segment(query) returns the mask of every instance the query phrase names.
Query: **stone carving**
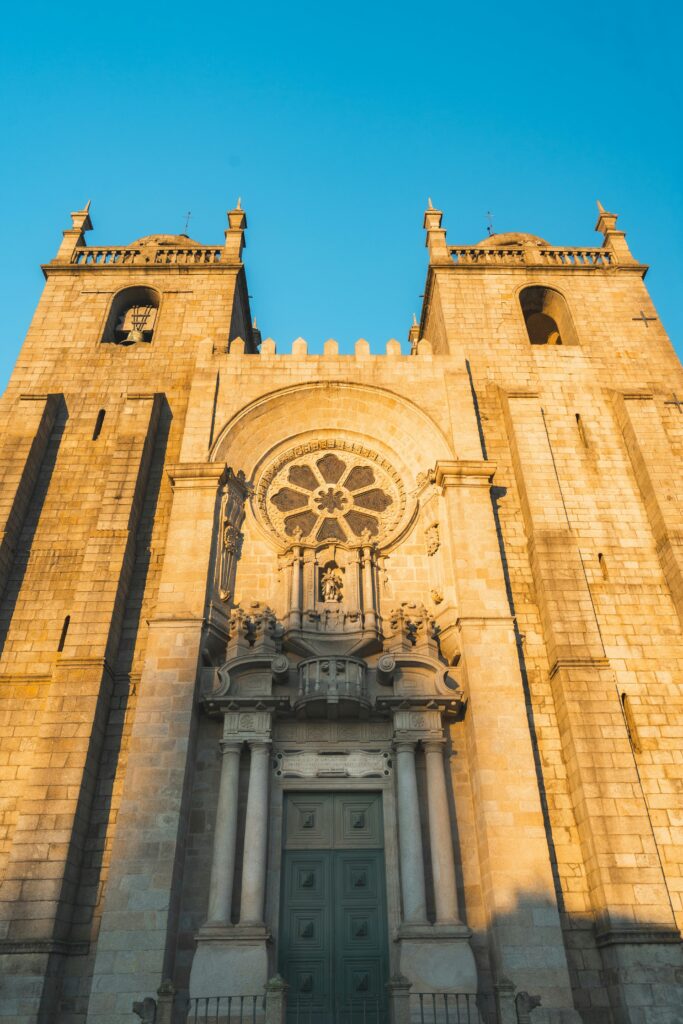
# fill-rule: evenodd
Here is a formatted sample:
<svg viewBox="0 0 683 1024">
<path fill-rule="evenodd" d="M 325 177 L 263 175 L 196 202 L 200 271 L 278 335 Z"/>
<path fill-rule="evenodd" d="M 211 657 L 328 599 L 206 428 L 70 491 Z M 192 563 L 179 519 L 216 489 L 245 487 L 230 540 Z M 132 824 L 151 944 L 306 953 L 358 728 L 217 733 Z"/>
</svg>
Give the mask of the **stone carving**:
<svg viewBox="0 0 683 1024">
<path fill-rule="evenodd" d="M 273 763 L 275 776 L 285 778 L 295 778 L 354 777 L 358 778 L 387 777 L 391 775 L 392 767 L 392 756 L 390 751 L 375 749 L 363 749 L 348 751 L 282 750 L 275 752 Z"/>
<path fill-rule="evenodd" d="M 518 993 L 515 999 L 515 1004 L 517 1015 L 518 1024 L 531 1024 L 531 1012 L 541 1005 L 541 998 L 537 995 L 530 995 L 526 990 Z"/>
<path fill-rule="evenodd" d="M 285 543 L 295 538 L 314 545 L 332 542 L 350 545 L 384 540 L 395 530 L 403 515 L 406 505 L 405 490 L 396 471 L 376 453 L 360 445 L 336 440 L 305 443 L 282 454 L 264 472 L 256 487 L 257 511 L 263 523 Z"/>
<path fill-rule="evenodd" d="M 323 600 L 327 602 L 341 601 L 343 594 L 343 584 L 340 570 L 332 567 L 325 570 L 321 576 L 321 589 Z"/>
<path fill-rule="evenodd" d="M 434 604 L 437 605 L 442 603 L 444 599 L 443 593 L 438 589 L 434 588 L 430 591 L 430 595 Z"/>
<path fill-rule="evenodd" d="M 438 551 L 440 544 L 439 527 L 439 523 L 433 523 L 425 529 L 425 535 L 426 547 L 428 556 L 433 556 Z"/>
<path fill-rule="evenodd" d="M 436 651 L 438 632 L 438 627 L 433 617 L 422 604 L 418 605 L 412 602 L 403 602 L 399 608 L 391 611 L 389 617 L 389 625 L 392 635 L 388 642 L 391 648 L 399 645 L 405 648 L 424 646 Z"/>
<path fill-rule="evenodd" d="M 157 1013 L 157 1001 L 150 997 L 146 997 L 143 1001 L 137 1001 L 133 1003 L 132 1008 L 134 1014 L 139 1017 L 143 1024 L 155 1024 Z"/>
<path fill-rule="evenodd" d="M 245 517 L 244 504 L 250 490 L 242 471 L 235 473 L 228 469 L 226 474 L 222 513 L 222 540 L 218 557 L 218 594 L 221 601 L 227 603 L 232 598 L 235 571 L 242 535 L 240 529 Z"/>
<path fill-rule="evenodd" d="M 272 609 L 254 601 L 248 611 L 238 605 L 231 612 L 229 624 L 229 633 L 228 650 L 235 647 L 247 647 L 253 649 L 268 647 L 274 650 L 278 649 L 283 630 Z"/>
</svg>

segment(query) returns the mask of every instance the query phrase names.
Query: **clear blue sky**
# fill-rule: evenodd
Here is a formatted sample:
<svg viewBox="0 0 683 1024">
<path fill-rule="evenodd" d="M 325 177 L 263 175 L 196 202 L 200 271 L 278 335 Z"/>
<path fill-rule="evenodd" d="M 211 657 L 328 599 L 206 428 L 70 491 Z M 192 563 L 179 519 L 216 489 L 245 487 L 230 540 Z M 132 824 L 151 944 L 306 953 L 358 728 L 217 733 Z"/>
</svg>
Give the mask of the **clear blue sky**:
<svg viewBox="0 0 683 1024">
<path fill-rule="evenodd" d="M 362 335 L 378 350 L 392 335 L 404 342 L 413 310 L 418 312 L 426 267 L 421 220 L 428 195 L 444 210 L 450 244 L 476 242 L 486 234 L 486 210 L 493 210 L 496 231 L 527 230 L 557 244 L 594 245 L 595 198 L 620 216 L 635 255 L 652 266 L 647 285 L 674 344 L 683 345 L 683 308 L 680 300 L 683 242 L 680 3 L 443 3 L 257 4 L 149 2 L 107 4 L 14 4 L 5 10 L 0 44 L 2 196 L 0 387 L 8 377 L 43 284 L 38 264 L 53 257 L 71 211 L 92 198 L 93 244 L 121 244 L 148 233 L 181 231 L 191 209 L 190 235 L 203 243 L 221 242 L 226 210 L 241 196 L 249 221 L 246 260 L 254 311 L 264 332 L 286 349 L 301 334 L 315 351 L 330 336 L 347 349 Z"/>
</svg>

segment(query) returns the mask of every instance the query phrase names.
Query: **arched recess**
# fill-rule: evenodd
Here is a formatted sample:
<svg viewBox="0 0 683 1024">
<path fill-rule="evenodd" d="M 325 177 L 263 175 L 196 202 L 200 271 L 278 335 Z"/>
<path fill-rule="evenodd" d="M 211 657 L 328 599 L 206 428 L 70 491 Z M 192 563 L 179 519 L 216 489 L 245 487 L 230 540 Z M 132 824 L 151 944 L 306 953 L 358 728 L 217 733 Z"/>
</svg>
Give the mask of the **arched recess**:
<svg viewBox="0 0 683 1024">
<path fill-rule="evenodd" d="M 530 343 L 536 345 L 578 345 L 578 340 L 569 309 L 564 296 L 555 289 L 539 285 L 525 287 L 518 295 Z"/>
<path fill-rule="evenodd" d="M 141 342 L 152 342 L 160 303 L 159 293 L 154 289 L 147 286 L 133 286 L 125 288 L 113 297 L 102 337 L 103 342 L 124 345 L 130 345 Z"/>
<path fill-rule="evenodd" d="M 249 481 L 253 479 L 259 467 L 280 449 L 324 434 L 357 440 L 386 458 L 402 476 L 407 489 L 415 489 L 418 475 L 433 467 L 437 460 L 453 460 L 456 456 L 444 433 L 425 412 L 406 399 L 380 388 L 340 382 L 316 382 L 286 388 L 255 400 L 234 416 L 221 430 L 212 448 L 210 460 L 229 463 L 235 470 L 241 469 Z"/>
</svg>

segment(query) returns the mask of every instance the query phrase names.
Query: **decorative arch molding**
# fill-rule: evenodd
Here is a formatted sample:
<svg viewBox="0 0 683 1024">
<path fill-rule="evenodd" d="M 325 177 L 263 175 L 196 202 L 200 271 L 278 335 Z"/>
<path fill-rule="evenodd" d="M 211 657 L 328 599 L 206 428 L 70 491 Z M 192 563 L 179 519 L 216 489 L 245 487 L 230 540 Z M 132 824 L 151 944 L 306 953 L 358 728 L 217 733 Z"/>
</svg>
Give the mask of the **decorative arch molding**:
<svg viewBox="0 0 683 1024">
<path fill-rule="evenodd" d="M 453 460 L 457 456 L 443 431 L 426 412 L 404 397 L 380 387 L 341 382 L 316 381 L 283 388 L 255 399 L 234 415 L 220 431 L 209 453 L 209 461 L 226 462 L 242 469 L 249 480 L 253 480 L 258 466 L 273 456 L 277 449 L 294 445 L 299 438 L 317 436 L 322 432 L 361 436 L 366 445 L 375 449 L 401 473 L 406 489 L 416 488 L 418 475 L 437 460 Z"/>
</svg>

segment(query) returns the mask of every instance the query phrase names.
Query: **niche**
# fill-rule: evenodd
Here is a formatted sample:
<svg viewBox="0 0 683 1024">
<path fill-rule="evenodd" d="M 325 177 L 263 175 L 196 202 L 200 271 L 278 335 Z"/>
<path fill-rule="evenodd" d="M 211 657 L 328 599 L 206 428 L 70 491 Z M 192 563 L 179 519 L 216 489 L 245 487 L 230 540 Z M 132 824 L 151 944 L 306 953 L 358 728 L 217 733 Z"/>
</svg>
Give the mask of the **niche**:
<svg viewBox="0 0 683 1024">
<path fill-rule="evenodd" d="M 554 289 L 541 286 L 532 286 L 521 290 L 519 298 L 530 343 L 534 345 L 576 345 L 578 342 L 567 304 L 563 296 Z"/>
<path fill-rule="evenodd" d="M 152 341 L 159 307 L 159 295 L 154 289 L 144 286 L 125 288 L 114 297 L 107 320 L 102 341 L 127 346 L 139 343 L 148 343 Z"/>
<path fill-rule="evenodd" d="M 334 561 L 329 561 L 318 569 L 318 600 L 327 603 L 338 603 L 342 601 L 343 597 L 343 577 L 342 572 Z"/>
</svg>

